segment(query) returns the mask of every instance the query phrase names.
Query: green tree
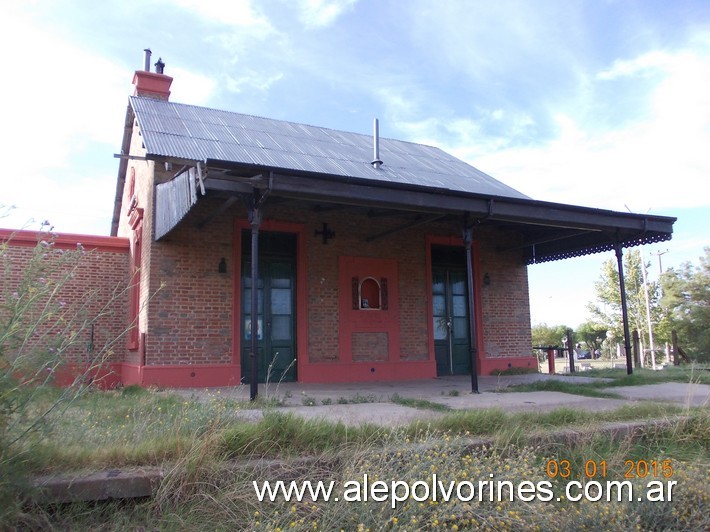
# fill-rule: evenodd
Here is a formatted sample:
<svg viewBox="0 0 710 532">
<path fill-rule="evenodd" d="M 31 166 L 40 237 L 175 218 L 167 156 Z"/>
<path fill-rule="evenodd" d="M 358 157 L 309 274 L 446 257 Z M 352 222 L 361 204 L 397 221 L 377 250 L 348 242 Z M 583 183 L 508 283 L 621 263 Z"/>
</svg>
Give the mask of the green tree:
<svg viewBox="0 0 710 532">
<path fill-rule="evenodd" d="M 599 279 L 595 284 L 596 296 L 596 303 L 589 303 L 587 307 L 593 317 L 593 321 L 610 332 L 611 336 L 618 338 L 623 338 L 622 309 L 617 264 L 615 259 L 610 259 L 603 263 Z M 629 326 L 630 330 L 638 330 L 644 346 L 650 346 L 644 287 L 641 254 L 639 249 L 625 251 L 623 262 Z M 657 328 L 663 321 L 663 313 L 659 303 L 659 286 L 657 282 L 647 282 L 655 344 L 670 340 L 665 337 L 656 337 Z M 644 267 L 648 268 L 650 264 L 646 263 Z"/>
<path fill-rule="evenodd" d="M 567 332 L 570 328 L 565 325 L 548 326 L 546 323 L 543 323 L 532 326 L 532 339 L 534 347 L 561 346 L 563 345 L 562 338 L 566 336 Z M 546 360 L 546 351 L 537 349 L 536 352 L 539 362 L 542 363 Z"/>
<path fill-rule="evenodd" d="M 699 361 L 710 361 L 710 247 L 704 247 L 705 255 L 699 258 L 700 262 L 699 266 L 694 266 L 689 262 L 682 264 L 678 270 L 670 269 L 662 275 L 663 296 L 661 302 L 667 318 L 669 328 L 677 331 L 681 345 L 692 357 Z"/>
<path fill-rule="evenodd" d="M 532 340 L 534 346 L 562 346 L 562 339 L 570 328 L 565 325 L 548 326 L 546 323 L 543 323 L 532 326 Z"/>
<path fill-rule="evenodd" d="M 575 337 L 578 342 L 584 342 L 592 353 L 596 352 L 597 350 L 602 351 L 603 344 L 607 337 L 608 328 L 604 325 L 599 324 L 591 321 L 587 321 L 578 327 L 575 333 Z"/>
</svg>

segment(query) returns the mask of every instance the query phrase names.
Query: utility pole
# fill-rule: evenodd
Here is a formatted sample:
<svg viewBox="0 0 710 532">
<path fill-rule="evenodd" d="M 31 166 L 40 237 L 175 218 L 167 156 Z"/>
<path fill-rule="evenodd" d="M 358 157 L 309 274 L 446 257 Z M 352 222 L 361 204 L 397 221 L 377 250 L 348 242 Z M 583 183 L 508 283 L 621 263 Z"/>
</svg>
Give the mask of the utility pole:
<svg viewBox="0 0 710 532">
<path fill-rule="evenodd" d="M 649 340 L 652 364 L 652 369 L 656 369 L 654 340 L 653 335 L 650 305 L 645 259 L 644 260 L 643 246 L 639 247 L 640 252 L 641 268 L 644 291 L 646 309 L 647 323 L 649 335 Z"/>
<path fill-rule="evenodd" d="M 654 370 L 656 369 L 655 356 L 655 350 L 652 327 L 649 296 L 645 260 L 644 261 L 643 245 L 639 246 L 641 266 L 642 278 L 644 291 L 646 311 L 647 323 L 649 335 L 649 341 L 651 354 L 652 366 Z M 632 212 L 630 208 L 626 205 L 627 211 Z M 647 214 L 650 210 L 650 207 L 647 211 Z M 660 262 L 660 255 L 659 260 Z"/>
<path fill-rule="evenodd" d="M 659 270 L 659 279 L 663 272 L 661 256 L 669 252 L 669 250 L 664 250 L 666 251 L 658 251 L 654 254 L 656 254 L 658 258 Z"/>
</svg>

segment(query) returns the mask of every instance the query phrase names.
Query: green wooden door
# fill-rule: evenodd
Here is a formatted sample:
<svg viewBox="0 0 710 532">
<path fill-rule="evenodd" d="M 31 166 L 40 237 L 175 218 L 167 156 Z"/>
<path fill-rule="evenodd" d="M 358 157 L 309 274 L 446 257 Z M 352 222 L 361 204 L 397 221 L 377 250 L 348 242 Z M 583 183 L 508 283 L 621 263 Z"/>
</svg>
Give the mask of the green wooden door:
<svg viewBox="0 0 710 532">
<path fill-rule="evenodd" d="M 251 370 L 251 335 L 257 330 L 258 346 L 258 382 L 269 382 L 292 381 L 296 380 L 295 347 L 295 261 L 284 253 L 280 256 L 270 255 L 260 258 L 258 288 L 258 317 L 253 321 L 251 314 L 251 263 L 247 255 L 242 266 L 242 311 L 241 315 L 242 353 L 242 377 L 244 382 L 250 382 Z M 263 244 L 265 254 L 269 252 L 268 236 Z M 282 246 L 278 251 L 285 251 Z M 263 243 L 260 237 L 260 248 Z M 254 321 L 259 325 L 254 327 Z"/>
<path fill-rule="evenodd" d="M 465 374 L 470 373 L 470 350 L 466 277 L 465 271 L 445 269 L 433 271 L 432 299 L 435 337 L 435 350 L 438 375 Z"/>
<path fill-rule="evenodd" d="M 465 374 L 470 373 L 470 343 L 466 270 L 460 266 L 459 248 L 444 248 L 433 250 L 432 287 L 432 302 L 435 356 L 438 375 Z"/>
</svg>

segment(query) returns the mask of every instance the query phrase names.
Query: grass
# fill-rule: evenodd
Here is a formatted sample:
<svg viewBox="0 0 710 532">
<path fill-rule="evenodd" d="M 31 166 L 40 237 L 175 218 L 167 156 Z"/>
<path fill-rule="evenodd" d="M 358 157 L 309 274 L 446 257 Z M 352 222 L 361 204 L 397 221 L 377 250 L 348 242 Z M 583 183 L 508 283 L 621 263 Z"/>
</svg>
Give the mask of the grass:
<svg viewBox="0 0 710 532">
<path fill-rule="evenodd" d="M 53 419 L 41 441 L 33 442 L 22 457 L 24 466 L 34 473 L 143 465 L 158 465 L 179 460 L 194 447 L 196 440 L 209 439 L 215 451 L 233 457 L 274 457 L 321 453 L 384 441 L 394 431 L 372 425 L 352 427 L 320 420 L 306 420 L 268 408 L 263 409 L 263 419 L 256 422 L 243 422 L 241 403 L 222 397 L 217 391 L 200 402 L 149 390 L 127 388 L 123 391 L 93 392 L 75 401 Z M 464 410 L 452 411 L 434 402 L 393 397 L 393 402 L 443 413 L 437 419 L 415 422 L 396 430 L 416 439 L 424 433 L 491 437 L 511 441 L 524 441 L 520 434 L 532 434 L 555 427 L 592 425 L 605 422 L 669 417 L 684 412 L 680 407 L 646 402 L 611 411 L 593 412 L 561 408 L 547 413 L 526 412 L 510 413 L 497 409 Z M 58 390 L 47 390 L 41 397 L 43 401 L 51 402 Z"/>
<path fill-rule="evenodd" d="M 457 424 L 451 431 L 421 428 L 413 437 L 410 428 L 394 431 L 361 432 L 359 442 L 343 426 L 328 427 L 307 421 L 301 431 L 297 419 L 277 416 L 266 419 L 260 431 L 283 443 L 288 438 L 303 449 L 323 449 L 313 443 L 326 432 L 336 434 L 349 452 L 336 461 L 328 451 L 317 453 L 308 465 L 285 462 L 278 465 L 265 460 L 252 460 L 248 466 L 232 470 L 221 467 L 225 449 L 203 443 L 192 448 L 181 461 L 182 466 L 171 469 L 154 500 L 89 505 L 67 505 L 49 511 L 38 509 L 23 515 L 35 528 L 98 529 L 106 526 L 136 529 L 194 529 L 307 530 L 456 529 L 545 530 L 574 529 L 706 530 L 710 525 L 708 513 L 707 471 L 710 437 L 710 416 L 707 411 L 691 411 L 689 417 L 661 429 L 650 429 L 639 438 L 612 441 L 592 431 L 580 437 L 574 446 L 548 445 L 543 448 L 525 443 L 498 442 L 474 451 L 462 445 Z M 465 503 L 457 500 L 382 502 L 371 500 L 350 503 L 305 499 L 300 502 L 258 501 L 253 488 L 267 480 L 334 482 L 340 496 L 345 483 L 367 477 L 384 481 L 426 482 L 435 473 L 442 482 L 510 481 L 551 482 L 555 494 L 561 495 L 564 481 L 549 478 L 547 466 L 551 463 L 569 462 L 570 480 L 585 481 L 585 467 L 590 460 L 597 464 L 604 460 L 607 480 L 621 480 L 628 469 L 627 460 L 670 461 L 676 486 L 672 503 L 629 502 L 511 501 L 506 497 L 493 503 L 486 498 Z M 524 418 L 497 411 L 470 417 L 466 422 L 486 425 L 487 432 L 513 428 L 510 423 L 555 425 L 569 421 L 571 414 L 550 413 L 541 417 L 528 413 Z M 642 490 L 649 478 L 632 478 L 635 489 Z M 284 436 L 277 435 L 277 427 L 283 427 Z M 634 414 L 631 409 L 621 416 Z"/>
<path fill-rule="evenodd" d="M 596 369 L 574 375 L 581 376 L 608 378 L 614 379 L 609 386 L 631 386 L 638 385 L 655 384 L 663 382 L 672 382 L 710 384 L 710 368 L 706 365 L 692 365 L 688 366 L 666 366 L 663 370 L 655 371 L 648 369 L 635 369 L 633 375 L 628 375 L 623 371 L 620 375 L 620 370 L 608 369 Z"/>
<path fill-rule="evenodd" d="M 606 383 L 593 383 L 585 384 L 567 381 L 553 380 L 544 380 L 531 383 L 516 385 L 506 388 L 501 389 L 502 392 L 518 392 L 541 391 L 553 391 L 591 397 L 606 398 L 621 398 L 620 395 L 600 390 L 603 387 L 608 387 Z"/>
<path fill-rule="evenodd" d="M 451 411 L 434 402 L 391 396 L 392 403 L 442 412 L 438 418 L 393 429 L 369 425 L 353 427 L 321 420 L 307 420 L 263 406 L 263 420 L 251 423 L 241 421 L 240 414 L 247 405 L 224 397 L 217 390 L 200 402 L 164 392 L 131 387 L 121 390 L 89 393 L 58 413 L 44 439 L 27 448 L 23 466 L 34 472 L 157 464 L 168 472 L 155 500 L 31 509 L 13 514 L 16 528 L 102 528 L 107 521 L 121 528 L 175 528 L 306 529 L 357 528 L 377 530 L 385 527 L 414 529 L 487 527 L 504 529 L 595 528 L 602 513 L 609 528 L 654 528 L 654 519 L 662 529 L 706 529 L 710 523 L 701 509 L 709 502 L 706 484 L 710 437 L 709 409 L 691 409 L 648 401 L 600 412 L 562 408 L 549 412 L 507 412 L 497 409 Z M 531 503 L 410 505 L 397 506 L 364 502 L 342 505 L 320 501 L 294 505 L 283 502 L 258 503 L 251 483 L 274 478 L 347 481 L 367 472 L 373 479 L 422 481 L 434 471 L 443 479 L 485 479 L 492 473 L 498 478 L 540 480 L 548 460 L 568 460 L 578 479 L 587 460 L 606 460 L 612 480 L 621 478 L 625 460 L 658 460 L 671 459 L 678 474 L 680 494 L 673 505 Z M 604 423 L 641 419 L 669 419 L 667 426 L 651 427 L 635 438 L 613 440 L 596 429 Z M 681 372 L 637 372 L 633 376 L 619 375 L 604 387 L 656 382 L 660 373 L 667 380 L 680 380 Z M 576 435 L 573 445 L 553 441 L 538 447 L 552 431 L 572 427 Z M 599 393 L 597 386 L 571 382 L 572 388 L 556 388 L 565 392 Z M 481 436 L 493 443 L 485 450 L 471 451 L 470 443 Z M 56 389 L 40 393 L 38 401 L 53 402 Z M 379 400 L 376 396 L 358 395 L 347 403 Z M 308 465 L 289 465 L 288 460 L 309 457 Z M 242 465 L 237 469 L 225 465 L 235 460 Z"/>
<path fill-rule="evenodd" d="M 210 395 L 206 401 L 200 402 L 165 393 L 130 387 L 119 391 L 96 391 L 87 394 L 56 413 L 38 441 L 30 441 L 23 461 L 30 470 L 43 471 L 149 464 L 156 464 L 179 457 L 192 440 L 224 427 L 238 419 L 240 408 L 237 402 L 219 397 L 219 392 Z M 49 389 L 42 395 L 41 401 L 51 403 L 60 391 Z"/>
<path fill-rule="evenodd" d="M 636 386 L 672 382 L 710 384 L 710 372 L 703 367 L 690 366 L 688 367 L 667 367 L 663 370 L 659 371 L 644 369 L 636 369 L 631 376 L 617 369 L 598 369 L 570 374 L 568 380 L 543 380 L 524 384 L 514 385 L 500 391 L 509 392 L 532 391 L 554 391 L 592 397 L 619 398 L 618 394 L 603 389 L 626 386 Z M 589 382 L 575 382 L 575 377 L 593 377 L 603 379 L 603 381 Z"/>
<path fill-rule="evenodd" d="M 339 447 L 383 440 L 391 431 L 372 426 L 352 427 L 320 421 L 304 420 L 272 411 L 280 403 L 271 401 L 260 403 L 265 419 L 255 423 L 241 422 L 240 413 L 253 405 L 222 397 L 219 391 L 211 392 L 201 401 L 137 387 L 128 387 L 119 391 L 92 392 L 75 401 L 52 420 L 50 432 L 45 432 L 41 441 L 33 442 L 22 460 L 29 469 L 37 472 L 86 468 L 101 468 L 148 464 L 153 465 L 180 459 L 195 439 L 207 434 L 219 435 L 221 449 L 230 456 L 279 456 L 328 452 Z M 519 435 L 554 427 L 592 425 L 605 422 L 666 417 L 683 412 L 680 408 L 648 401 L 609 411 L 593 412 L 561 408 L 549 413 L 509 413 L 494 409 L 451 411 L 447 406 L 429 400 L 405 398 L 395 394 L 389 399 L 396 404 L 443 413 L 436 419 L 412 424 L 402 429 L 409 437 L 418 437 L 423 432 L 465 434 L 520 440 Z M 703 371 L 672 368 L 676 371 L 640 371 L 630 376 L 617 374 L 612 382 L 578 383 L 573 379 L 542 381 L 512 388 L 516 391 L 549 390 L 598 397 L 616 397 L 601 388 L 658 382 L 659 378 L 674 380 L 707 373 Z M 381 400 L 373 395 L 358 394 L 351 398 L 338 398 L 337 403 L 366 403 Z M 60 391 L 49 389 L 38 396 L 38 401 L 52 402 Z M 304 404 L 316 404 L 316 399 L 304 396 Z"/>
<path fill-rule="evenodd" d="M 405 398 L 396 393 L 390 397 L 391 402 L 399 405 L 418 409 L 431 410 L 441 412 L 446 412 L 452 410 L 446 405 L 423 399 L 413 398 Z"/>
<path fill-rule="evenodd" d="M 254 422 L 239 421 L 239 403 L 214 396 L 205 403 L 147 392 L 140 395 L 123 395 L 119 392 L 96 392 L 71 405 L 62 415 L 55 428 L 42 443 L 34 444 L 25 464 L 37 473 L 67 469 L 104 468 L 138 465 L 157 465 L 181 459 L 194 445 L 195 440 L 211 438 L 216 449 L 228 457 L 271 458 L 282 456 L 314 455 L 351 447 L 382 442 L 396 432 L 415 439 L 426 433 L 492 437 L 505 439 L 514 433 L 530 434 L 551 428 L 567 426 L 589 426 L 605 422 L 669 417 L 684 412 L 681 407 L 645 402 L 610 411 L 594 412 L 562 408 L 546 413 L 530 412 L 508 413 L 498 409 L 447 411 L 439 419 L 415 422 L 398 429 L 389 429 L 367 424 L 355 427 L 323 420 L 304 419 L 289 413 L 265 409 L 261 420 Z M 435 404 L 425 401 L 419 407 L 428 409 Z"/>
<path fill-rule="evenodd" d="M 683 364 L 679 366 L 667 365 L 657 371 L 647 368 L 634 368 L 633 376 L 644 375 L 637 382 L 650 384 L 660 382 L 698 382 L 710 385 L 710 364 L 694 362 L 690 364 Z M 557 374 L 573 377 L 596 377 L 616 379 L 627 376 L 626 372 L 625 359 L 616 359 L 615 363 L 624 364 L 623 369 L 611 367 L 611 363 L 608 359 L 588 360 L 579 360 L 575 362 L 576 372 L 572 373 L 566 372 L 567 362 L 563 359 L 556 359 L 556 370 Z M 547 361 L 540 363 L 540 370 L 547 375 Z M 590 364 L 592 369 L 580 371 L 582 363 Z"/>
</svg>

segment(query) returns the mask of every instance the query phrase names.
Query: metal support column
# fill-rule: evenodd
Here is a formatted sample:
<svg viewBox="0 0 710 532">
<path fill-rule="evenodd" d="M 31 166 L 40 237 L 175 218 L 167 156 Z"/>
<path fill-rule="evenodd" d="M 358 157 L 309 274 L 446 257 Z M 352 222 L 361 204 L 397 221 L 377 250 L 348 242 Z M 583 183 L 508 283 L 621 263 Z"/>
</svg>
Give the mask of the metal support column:
<svg viewBox="0 0 710 532">
<path fill-rule="evenodd" d="M 471 376 L 471 383 L 472 393 L 476 394 L 480 393 L 478 388 L 477 367 L 477 340 L 475 320 L 474 290 L 473 286 L 474 282 L 474 276 L 472 256 L 472 250 L 473 228 L 466 222 L 463 229 L 463 237 L 465 248 L 467 273 L 469 328 L 470 356 Z"/>
<path fill-rule="evenodd" d="M 628 314 L 623 265 L 622 256 L 623 254 L 621 244 L 617 242 L 615 245 L 615 250 L 619 276 L 619 281 L 624 337 L 624 341 L 626 357 L 627 374 L 631 375 L 633 372 L 633 366 L 631 344 L 628 320 Z"/>
<path fill-rule="evenodd" d="M 269 176 L 269 187 L 262 191 L 254 188 L 250 200 L 248 217 L 251 225 L 251 304 L 250 310 L 251 314 L 250 373 L 250 400 L 254 401 L 258 395 L 258 339 L 259 333 L 258 310 L 258 294 L 259 248 L 258 244 L 260 227 L 262 220 L 262 207 L 271 190 L 271 176 Z"/>
<path fill-rule="evenodd" d="M 258 395 L 258 337 L 259 333 L 258 308 L 258 283 L 259 261 L 259 230 L 262 219 L 262 214 L 256 191 L 255 192 L 253 205 L 249 212 L 249 221 L 251 225 L 251 306 L 250 310 L 251 314 L 250 349 L 250 400 L 254 401 Z"/>
</svg>

